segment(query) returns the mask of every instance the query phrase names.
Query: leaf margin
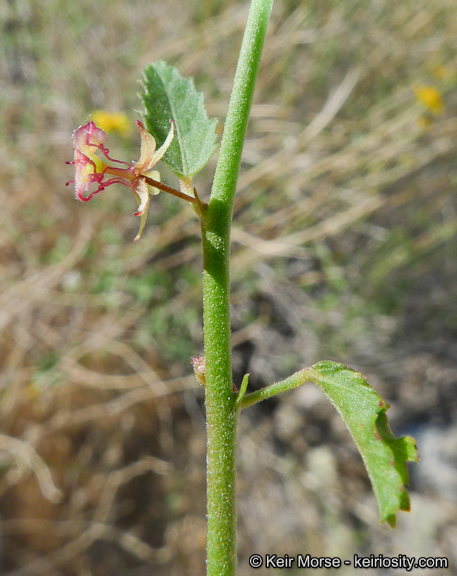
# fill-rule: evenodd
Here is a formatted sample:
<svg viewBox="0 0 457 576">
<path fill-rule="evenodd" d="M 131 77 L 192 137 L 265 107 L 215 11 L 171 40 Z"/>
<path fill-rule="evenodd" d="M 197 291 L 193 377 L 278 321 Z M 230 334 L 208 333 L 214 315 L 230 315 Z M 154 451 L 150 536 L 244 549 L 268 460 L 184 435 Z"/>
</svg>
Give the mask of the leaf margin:
<svg viewBox="0 0 457 576">
<path fill-rule="evenodd" d="M 179 178 L 189 178 L 201 170 L 207 163 L 217 148 L 217 136 L 215 128 L 218 122 L 216 118 L 209 118 L 204 102 L 204 96 L 202 92 L 197 92 L 192 78 L 182 76 L 176 67 L 167 64 L 163 59 L 147 65 L 143 71 L 143 78 L 142 83 L 144 91 L 141 97 L 144 108 L 143 116 L 146 127 L 158 142 L 158 147 L 164 141 L 169 130 L 169 120 L 172 119 L 175 125 L 175 138 L 162 160 Z M 154 92 L 154 83 L 161 83 L 161 89 Z"/>
<path fill-rule="evenodd" d="M 321 361 L 309 368 L 309 378 L 319 387 L 335 408 L 342 418 L 360 453 L 369 477 L 377 503 L 381 522 L 387 521 L 391 527 L 395 528 L 397 519 L 396 515 L 398 511 L 410 511 L 410 506 L 409 496 L 405 486 L 409 483 L 409 475 L 406 462 L 417 462 L 419 458 L 415 439 L 410 436 L 396 437 L 391 430 L 386 413 L 390 406 L 368 383 L 364 375 L 342 364 L 331 361 Z M 363 447 L 360 441 L 361 433 L 345 414 L 344 408 L 328 388 L 336 385 L 331 383 L 322 384 L 323 376 L 327 373 L 343 371 L 355 381 L 362 384 L 362 388 L 378 402 L 378 408 L 371 417 L 371 428 L 364 433 L 370 448 Z M 384 449 L 382 457 L 383 465 L 379 465 L 380 441 Z"/>
</svg>

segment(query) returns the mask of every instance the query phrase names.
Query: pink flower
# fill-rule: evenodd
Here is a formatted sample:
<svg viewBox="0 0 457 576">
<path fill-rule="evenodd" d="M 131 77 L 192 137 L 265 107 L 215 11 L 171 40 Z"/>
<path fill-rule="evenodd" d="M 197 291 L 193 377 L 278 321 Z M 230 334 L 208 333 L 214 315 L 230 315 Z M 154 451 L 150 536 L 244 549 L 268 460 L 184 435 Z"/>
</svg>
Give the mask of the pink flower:
<svg viewBox="0 0 457 576">
<path fill-rule="evenodd" d="M 145 225 L 149 206 L 150 195 L 155 195 L 160 192 L 156 187 L 148 188 L 146 177 L 160 182 L 160 174 L 152 168 L 164 155 L 170 145 L 174 135 L 174 125 L 172 121 L 170 131 L 163 145 L 156 151 L 156 140 L 145 128 L 141 122 L 136 121 L 141 137 L 141 150 L 139 162 L 130 164 L 126 162 L 114 159 L 109 156 L 109 150 L 103 145 L 108 138 L 107 134 L 92 121 L 76 129 L 73 135 L 74 161 L 67 163 L 75 165 L 75 179 L 67 183 L 75 182 L 76 198 L 82 201 L 88 201 L 96 194 L 112 184 L 121 184 L 130 188 L 136 196 L 139 206 L 134 215 L 141 217 L 139 232 L 134 240 L 139 240 Z M 93 184 L 98 185 L 96 189 L 87 196 L 86 195 Z M 102 157 L 97 155 L 98 150 L 102 153 Z"/>
</svg>

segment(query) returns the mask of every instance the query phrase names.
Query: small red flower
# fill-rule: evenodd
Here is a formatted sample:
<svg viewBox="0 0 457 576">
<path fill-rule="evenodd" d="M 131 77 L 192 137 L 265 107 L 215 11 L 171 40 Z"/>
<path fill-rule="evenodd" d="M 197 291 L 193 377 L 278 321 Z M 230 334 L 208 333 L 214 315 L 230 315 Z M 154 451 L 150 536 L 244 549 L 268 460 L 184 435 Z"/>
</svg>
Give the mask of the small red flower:
<svg viewBox="0 0 457 576">
<path fill-rule="evenodd" d="M 108 149 L 103 145 L 108 138 L 107 134 L 92 121 L 91 121 L 76 130 L 73 134 L 74 162 L 67 162 L 75 166 L 75 179 L 66 184 L 75 183 L 76 198 L 82 201 L 87 201 L 110 185 L 118 183 L 128 187 L 134 192 L 138 202 L 138 208 L 134 215 L 141 217 L 139 232 L 134 240 L 138 241 L 145 226 L 150 196 L 160 193 L 156 187 L 148 188 L 146 181 L 147 177 L 160 182 L 160 174 L 152 168 L 163 156 L 170 145 L 174 135 L 174 125 L 172 121 L 170 131 L 163 145 L 156 151 L 156 140 L 145 128 L 141 122 L 136 122 L 141 138 L 141 150 L 139 162 L 133 164 L 111 158 Z M 87 196 L 86 195 L 93 184 L 97 184 L 97 188 Z M 96 155 L 99 150 L 102 156 Z"/>
</svg>

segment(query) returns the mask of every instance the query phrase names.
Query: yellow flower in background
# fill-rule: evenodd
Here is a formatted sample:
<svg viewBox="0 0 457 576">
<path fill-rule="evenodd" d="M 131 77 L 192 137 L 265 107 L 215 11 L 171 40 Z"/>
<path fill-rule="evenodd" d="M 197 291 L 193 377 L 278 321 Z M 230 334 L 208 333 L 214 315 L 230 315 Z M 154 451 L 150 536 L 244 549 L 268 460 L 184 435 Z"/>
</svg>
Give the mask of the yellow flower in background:
<svg viewBox="0 0 457 576">
<path fill-rule="evenodd" d="M 435 78 L 439 80 L 446 80 L 452 78 L 453 74 L 453 73 L 452 69 L 445 65 L 437 65 L 433 67 L 432 72 Z"/>
<path fill-rule="evenodd" d="M 429 111 L 436 115 L 441 114 L 444 110 L 444 105 L 442 96 L 440 92 L 435 88 L 431 86 L 423 84 L 419 84 L 415 86 L 414 85 L 413 90 L 415 95 L 420 104 L 421 104 Z"/>
<path fill-rule="evenodd" d="M 124 136 L 130 135 L 131 131 L 131 124 L 127 116 L 121 112 L 110 112 L 103 110 L 96 110 L 91 115 L 91 120 L 99 127 L 106 132 L 116 132 Z"/>
</svg>

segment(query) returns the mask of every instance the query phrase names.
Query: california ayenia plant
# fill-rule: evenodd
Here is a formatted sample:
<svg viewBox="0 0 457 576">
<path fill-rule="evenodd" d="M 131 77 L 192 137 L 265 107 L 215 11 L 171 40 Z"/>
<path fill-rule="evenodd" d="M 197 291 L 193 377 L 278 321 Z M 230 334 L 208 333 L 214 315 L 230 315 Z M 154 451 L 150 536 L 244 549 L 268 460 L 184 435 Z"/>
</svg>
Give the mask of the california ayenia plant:
<svg viewBox="0 0 457 576">
<path fill-rule="evenodd" d="M 207 573 L 211 576 L 233 576 L 236 572 L 236 533 L 235 454 L 237 422 L 240 410 L 311 380 L 318 385 L 340 414 L 354 439 L 365 463 L 378 504 L 380 519 L 394 526 L 397 511 L 410 509 L 405 485 L 408 481 L 406 462 L 418 460 L 416 448 L 412 437 L 394 438 L 385 415 L 389 405 L 370 386 L 363 375 L 335 362 L 324 361 L 299 371 L 285 380 L 247 394 L 248 374 L 244 378 L 239 392 L 232 382 L 230 316 L 230 233 L 233 205 L 241 156 L 256 79 L 273 0 L 252 0 L 234 82 L 209 203 L 201 202 L 193 183 L 193 176 L 205 165 L 216 149 L 215 120 L 208 119 L 201 94 L 197 94 L 192 80 L 183 78 L 176 69 L 162 62 L 151 64 L 144 72 L 144 123 L 137 122 L 141 140 L 141 154 L 138 162 L 133 164 L 113 159 L 104 145 L 107 134 L 92 121 L 81 127 L 73 134 L 76 195 L 80 200 L 87 201 L 110 184 L 118 183 L 131 188 L 138 201 L 136 215 L 141 217 L 137 241 L 143 230 L 151 195 L 164 191 L 191 203 L 201 223 L 204 264 L 203 287 L 204 309 L 204 357 L 192 359 L 198 381 L 205 386 L 207 426 Z M 160 159 L 179 177 L 180 191 L 160 183 L 160 174 L 153 168 Z"/>
</svg>

